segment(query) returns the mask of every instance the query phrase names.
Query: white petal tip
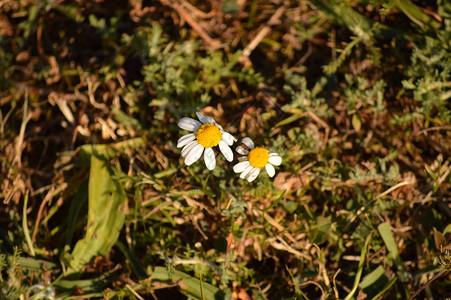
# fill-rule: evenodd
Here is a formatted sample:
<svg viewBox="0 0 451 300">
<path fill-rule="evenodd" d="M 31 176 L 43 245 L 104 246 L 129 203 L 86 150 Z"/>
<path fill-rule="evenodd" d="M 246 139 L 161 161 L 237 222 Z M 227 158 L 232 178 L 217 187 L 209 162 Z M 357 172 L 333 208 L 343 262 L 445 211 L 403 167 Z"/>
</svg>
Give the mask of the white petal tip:
<svg viewBox="0 0 451 300">
<path fill-rule="evenodd" d="M 255 146 L 253 140 L 248 137 L 246 137 L 242 139 L 242 143 L 246 145 L 248 148 L 253 149 Z"/>
<path fill-rule="evenodd" d="M 233 153 L 231 149 L 227 144 L 227 143 L 221 140 L 219 143 L 219 146 L 220 150 L 223 154 L 226 159 L 230 162 L 233 160 Z"/>
<path fill-rule="evenodd" d="M 214 152 L 212 148 L 206 148 L 204 154 L 204 159 L 207 169 L 212 170 L 214 169 L 216 165 L 216 161 Z"/>
<path fill-rule="evenodd" d="M 275 174 L 275 168 L 269 163 L 268 164 L 267 163 L 265 167 L 267 174 L 268 172 L 269 177 L 273 177 Z"/>
<path fill-rule="evenodd" d="M 184 117 L 179 121 L 177 125 L 182 129 L 190 131 L 194 131 L 198 129 L 201 125 L 202 124 L 198 121 L 194 119 L 188 117 Z"/>
<path fill-rule="evenodd" d="M 282 158 L 278 155 L 274 153 L 271 153 L 269 157 L 269 163 L 273 164 L 271 165 L 279 166 L 282 162 Z"/>
</svg>

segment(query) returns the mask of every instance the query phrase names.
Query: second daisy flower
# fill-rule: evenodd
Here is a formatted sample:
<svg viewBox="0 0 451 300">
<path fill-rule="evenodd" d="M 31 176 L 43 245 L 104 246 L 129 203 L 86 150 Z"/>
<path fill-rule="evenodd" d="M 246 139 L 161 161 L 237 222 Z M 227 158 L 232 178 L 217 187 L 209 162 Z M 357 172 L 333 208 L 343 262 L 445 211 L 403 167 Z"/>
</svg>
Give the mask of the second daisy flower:
<svg viewBox="0 0 451 300">
<path fill-rule="evenodd" d="M 275 169 L 274 166 L 278 166 L 282 163 L 282 158 L 276 153 L 271 153 L 266 149 L 262 147 L 255 147 L 254 143 L 249 137 L 245 137 L 242 141 L 243 144 L 247 146 L 250 150 L 247 150 L 241 146 L 236 147 L 236 151 L 240 154 L 245 155 L 244 160 L 235 165 L 232 169 L 237 173 L 241 173 L 239 178 L 246 179 L 250 182 L 254 180 L 259 174 L 261 169 L 265 167 L 266 171 L 270 177 L 273 177 L 275 173 Z"/>
</svg>

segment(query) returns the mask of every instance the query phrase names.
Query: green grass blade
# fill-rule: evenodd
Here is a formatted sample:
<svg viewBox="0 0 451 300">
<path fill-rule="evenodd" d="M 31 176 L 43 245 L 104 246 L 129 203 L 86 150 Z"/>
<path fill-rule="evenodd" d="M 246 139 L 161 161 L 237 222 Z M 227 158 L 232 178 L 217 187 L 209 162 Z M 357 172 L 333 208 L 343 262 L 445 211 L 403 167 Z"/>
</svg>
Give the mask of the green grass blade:
<svg viewBox="0 0 451 300">
<path fill-rule="evenodd" d="M 18 257 L 16 263 L 17 261 L 17 264 L 26 269 L 40 271 L 44 269 L 47 270 L 53 270 L 57 269 L 57 264 L 48 261 L 37 259 L 26 257 Z"/>
<path fill-rule="evenodd" d="M 200 274 L 199 283 L 200 281 L 200 288 L 201 296 L 201 300 L 205 300 L 204 286 L 203 285 L 202 274 Z"/>
<path fill-rule="evenodd" d="M 202 289 L 200 280 L 183 272 L 177 270 L 173 270 L 172 269 L 170 273 L 165 267 L 155 267 L 155 268 L 150 278 L 154 281 L 171 281 L 178 284 L 182 292 L 191 297 L 195 297 L 197 299 L 202 299 L 202 292 L 206 300 L 226 300 L 226 294 L 218 288 L 208 283 L 202 282 Z"/>
<path fill-rule="evenodd" d="M 302 291 L 299 287 L 299 286 L 296 282 L 296 280 L 294 276 L 290 270 L 289 268 L 286 268 L 290 276 L 294 286 L 297 298 L 298 297 L 302 297 L 299 299 L 309 300 L 309 299 Z"/>
<path fill-rule="evenodd" d="M 391 279 L 377 295 L 372 298 L 372 300 L 381 299 L 381 298 L 386 291 L 391 288 L 396 281 L 397 281 L 397 277 L 395 277 Z"/>
<path fill-rule="evenodd" d="M 131 251 L 119 240 L 117 240 L 116 244 L 115 244 L 128 260 L 134 272 L 139 279 L 144 279 L 148 277 L 147 273 L 146 272 L 141 266 L 138 260 L 132 251 Z"/>
<path fill-rule="evenodd" d="M 296 121 L 301 118 L 305 115 L 305 113 L 301 111 L 302 112 L 297 112 L 281 121 L 277 123 L 274 127 L 277 128 L 282 126 L 287 125 L 291 123 Z"/>
<path fill-rule="evenodd" d="M 366 239 L 361 254 L 357 272 L 356 275 L 353 287 L 351 291 L 345 298 L 345 300 L 347 300 L 351 299 L 357 290 L 359 285 L 360 279 L 363 271 L 364 263 L 369 243 L 371 240 L 371 234 L 369 234 Z"/>
<path fill-rule="evenodd" d="M 90 279 L 75 280 L 61 279 L 56 281 L 52 284 L 56 289 L 61 290 L 71 290 L 77 287 L 87 293 L 100 291 L 118 274 L 117 270 L 112 272 L 106 273 L 96 278 Z"/>
<path fill-rule="evenodd" d="M 360 283 L 359 286 L 362 289 L 364 289 L 371 286 L 376 283 L 379 279 L 385 276 L 385 271 L 383 267 L 379 265 L 377 268 L 370 273 L 366 275 Z"/>
<path fill-rule="evenodd" d="M 378 226 L 378 230 L 387 248 L 393 259 L 395 259 L 399 257 L 398 247 L 397 246 L 393 236 L 392 232 L 388 223 L 383 223 Z"/>
<path fill-rule="evenodd" d="M 431 16 L 425 13 L 412 3 L 406 0 L 395 0 L 396 7 L 402 11 L 410 20 L 422 27 L 428 26 L 431 28 L 436 29 L 440 27 L 441 23 L 436 20 Z"/>
<path fill-rule="evenodd" d="M 338 1 L 334 0 L 332 1 L 312 0 L 311 2 L 320 10 L 332 21 L 338 24 L 346 26 L 350 30 L 356 35 L 362 37 L 366 40 L 370 39 L 372 33 L 377 37 L 390 39 L 395 37 L 403 40 L 410 39 L 407 33 L 374 21 L 358 12 L 352 8 L 348 1 Z"/>
<path fill-rule="evenodd" d="M 286 192 L 286 190 L 284 190 L 278 198 L 268 207 L 264 210 L 265 214 L 267 212 L 278 204 L 283 198 Z"/>
<path fill-rule="evenodd" d="M 30 253 L 30 255 L 35 256 L 35 253 L 33 245 L 31 239 L 27 223 L 27 208 L 29 195 L 29 191 L 27 191 L 25 195 L 24 203 L 23 208 L 23 213 L 22 224 L 25 237 L 27 245 L 29 249 Z"/>
<path fill-rule="evenodd" d="M 409 275 L 404 266 L 404 264 L 399 254 L 398 248 L 392 233 L 389 223 L 383 223 L 378 226 L 378 230 L 389 252 L 391 258 L 395 263 L 398 269 L 397 275 L 399 276 L 401 281 L 405 282 L 409 281 Z"/>
</svg>

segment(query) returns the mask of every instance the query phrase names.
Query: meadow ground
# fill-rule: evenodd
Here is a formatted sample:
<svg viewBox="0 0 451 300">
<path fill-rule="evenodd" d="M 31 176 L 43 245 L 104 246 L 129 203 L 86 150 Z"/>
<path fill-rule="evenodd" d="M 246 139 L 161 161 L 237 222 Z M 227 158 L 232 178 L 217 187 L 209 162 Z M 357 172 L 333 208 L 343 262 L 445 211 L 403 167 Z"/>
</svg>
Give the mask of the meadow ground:
<svg viewBox="0 0 451 300">
<path fill-rule="evenodd" d="M 0 1 L 0 270 L 0 299 L 447 299 L 451 299 L 451 3 L 447 1 L 373 0 L 350 1 L 236 0 L 219 1 L 123 0 L 6 0 Z M 198 111 L 216 120 L 201 117 L 206 126 L 186 118 L 197 118 Z M 252 139 L 259 150 L 254 151 L 246 136 Z"/>
</svg>

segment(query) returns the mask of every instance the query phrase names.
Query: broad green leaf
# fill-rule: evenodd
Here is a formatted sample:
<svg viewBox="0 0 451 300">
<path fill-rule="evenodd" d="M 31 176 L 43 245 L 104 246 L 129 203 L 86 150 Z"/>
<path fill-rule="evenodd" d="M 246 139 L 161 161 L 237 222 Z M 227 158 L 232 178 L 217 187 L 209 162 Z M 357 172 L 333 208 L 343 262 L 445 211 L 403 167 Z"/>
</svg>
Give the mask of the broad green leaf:
<svg viewBox="0 0 451 300">
<path fill-rule="evenodd" d="M 91 156 L 91 163 L 88 192 L 88 220 L 86 233 L 85 237 L 77 242 L 72 253 L 68 273 L 78 272 L 83 266 L 91 261 L 95 256 L 104 255 L 108 253 L 117 240 L 121 229 L 124 223 L 125 215 L 123 209 L 125 203 L 126 197 L 124 189 L 120 183 L 113 178 L 113 172 L 108 161 L 101 160 L 95 156 Z"/>
<path fill-rule="evenodd" d="M 85 180 L 79 187 L 71 202 L 70 208 L 68 216 L 68 222 L 66 236 L 66 245 L 71 245 L 74 231 L 75 224 L 80 212 L 81 208 L 85 202 L 88 196 L 88 180 Z"/>
</svg>

